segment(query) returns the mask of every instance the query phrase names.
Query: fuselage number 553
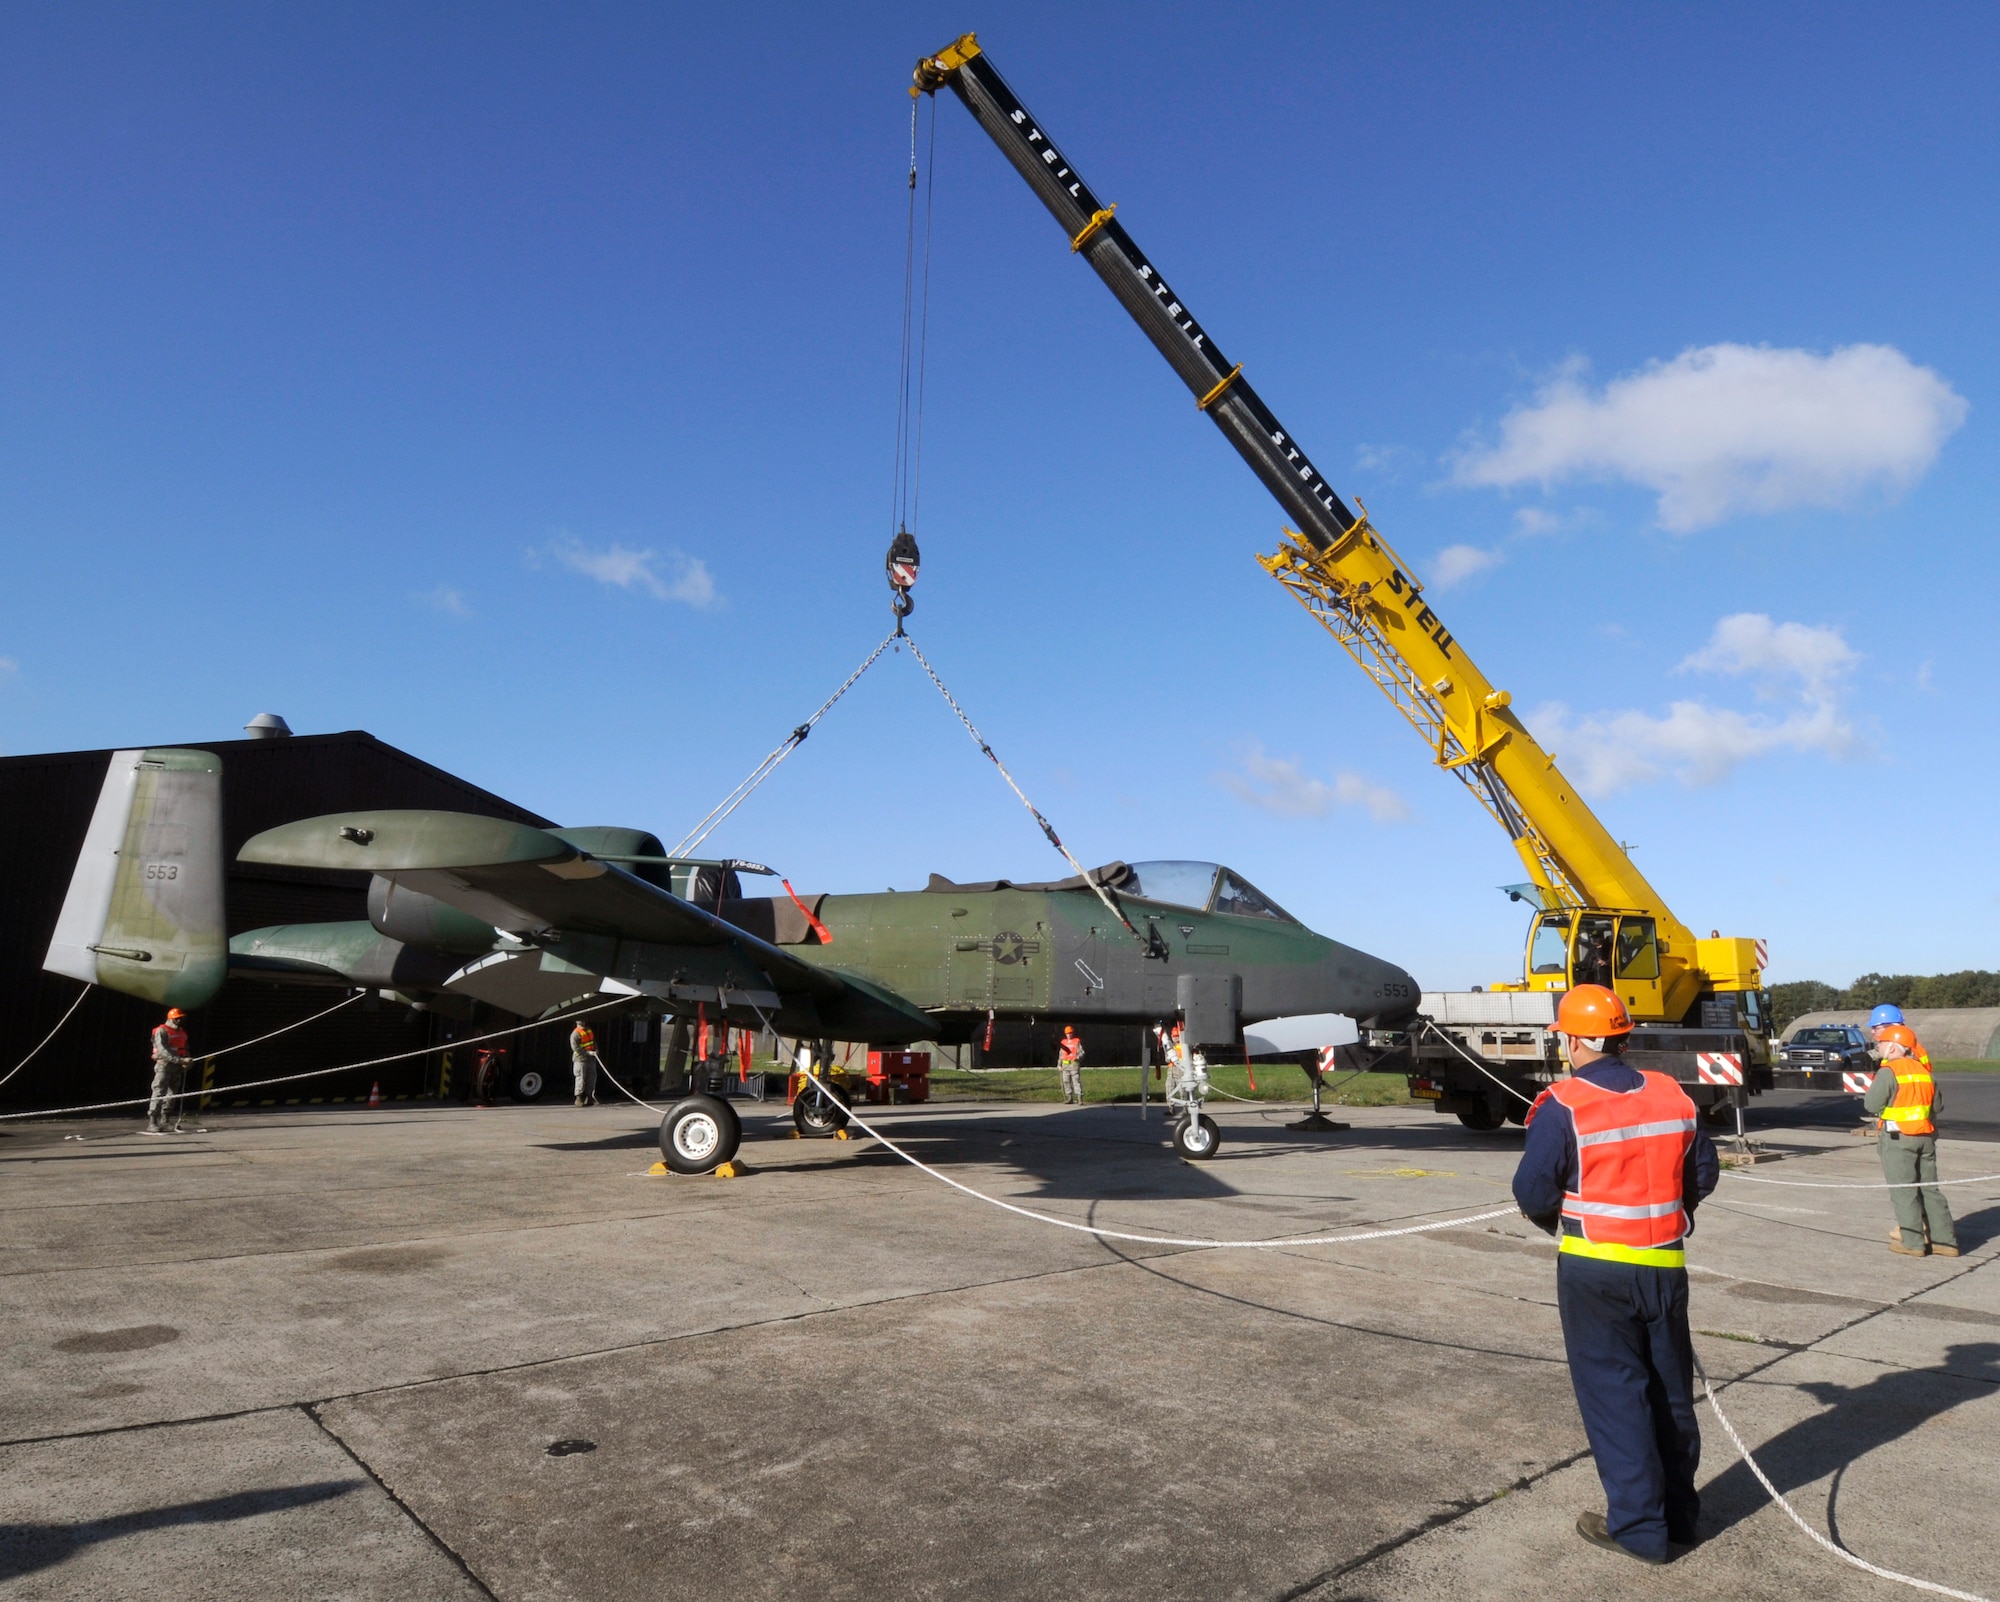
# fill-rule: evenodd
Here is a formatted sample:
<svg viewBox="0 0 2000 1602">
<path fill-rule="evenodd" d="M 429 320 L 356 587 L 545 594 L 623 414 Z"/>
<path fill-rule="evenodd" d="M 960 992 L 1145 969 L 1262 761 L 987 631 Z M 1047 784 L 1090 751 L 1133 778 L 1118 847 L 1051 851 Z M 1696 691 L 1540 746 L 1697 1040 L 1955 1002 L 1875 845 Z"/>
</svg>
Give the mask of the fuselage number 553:
<svg viewBox="0 0 2000 1602">
<path fill-rule="evenodd" d="M 177 880 L 180 864 L 176 862 L 149 862 L 143 866 L 143 879 L 150 882 L 164 882 Z"/>
</svg>

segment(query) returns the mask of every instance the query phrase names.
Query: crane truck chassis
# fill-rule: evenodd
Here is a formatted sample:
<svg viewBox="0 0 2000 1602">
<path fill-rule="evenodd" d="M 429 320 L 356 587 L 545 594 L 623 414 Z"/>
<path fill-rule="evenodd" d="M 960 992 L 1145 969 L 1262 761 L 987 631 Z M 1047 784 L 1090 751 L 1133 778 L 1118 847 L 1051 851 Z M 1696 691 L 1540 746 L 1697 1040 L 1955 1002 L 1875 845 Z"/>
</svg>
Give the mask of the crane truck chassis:
<svg viewBox="0 0 2000 1602">
<path fill-rule="evenodd" d="M 1346 1053 L 1359 1066 L 1408 1073 L 1413 1094 L 1481 1130 L 1515 1119 L 1563 1069 L 1552 1027 L 1558 994 L 1578 983 L 1603 983 L 1621 995 L 1636 1021 L 1626 1060 L 1677 1079 L 1711 1122 L 1744 1102 L 1773 1083 L 1770 1014 L 1760 942 L 1742 937 L 1698 937 L 1671 911 L 1512 710 L 1510 693 L 1490 685 L 1423 594 L 1423 585 L 1361 510 L 1351 511 L 1118 220 L 1014 94 L 971 33 L 915 65 L 911 96 L 951 89 L 1063 229 L 1072 250 L 1096 272 L 1294 523 L 1276 554 L 1258 560 L 1340 644 L 1510 838 L 1529 878 L 1506 892 L 1534 908 L 1521 980 L 1478 991 L 1425 993 L 1408 1029 L 1370 1032 Z"/>
</svg>

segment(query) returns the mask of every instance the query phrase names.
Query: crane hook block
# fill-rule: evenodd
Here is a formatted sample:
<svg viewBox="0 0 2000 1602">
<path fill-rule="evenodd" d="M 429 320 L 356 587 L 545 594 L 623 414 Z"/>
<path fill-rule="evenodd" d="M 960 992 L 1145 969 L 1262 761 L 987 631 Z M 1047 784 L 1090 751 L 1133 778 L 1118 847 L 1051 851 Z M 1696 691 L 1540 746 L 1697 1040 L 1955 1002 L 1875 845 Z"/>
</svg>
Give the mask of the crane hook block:
<svg viewBox="0 0 2000 1602">
<path fill-rule="evenodd" d="M 920 553 L 916 540 L 905 528 L 896 535 L 889 548 L 885 564 L 888 580 L 892 588 L 903 592 L 912 588 L 917 580 L 920 564 Z"/>
</svg>

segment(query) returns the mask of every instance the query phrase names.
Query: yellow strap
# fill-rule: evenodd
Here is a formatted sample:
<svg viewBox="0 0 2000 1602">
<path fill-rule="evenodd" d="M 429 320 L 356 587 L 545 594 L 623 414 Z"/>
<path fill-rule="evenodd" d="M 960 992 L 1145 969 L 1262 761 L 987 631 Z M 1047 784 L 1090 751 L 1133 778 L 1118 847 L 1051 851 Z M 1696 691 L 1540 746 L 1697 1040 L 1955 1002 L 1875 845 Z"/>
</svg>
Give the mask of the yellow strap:
<svg viewBox="0 0 2000 1602">
<path fill-rule="evenodd" d="M 1678 1246 L 1667 1248 L 1641 1248 L 1609 1243 L 1592 1242 L 1578 1236 L 1564 1234 L 1560 1247 L 1561 1253 L 1644 1266 L 1667 1268 L 1685 1267 L 1685 1249 Z"/>
<path fill-rule="evenodd" d="M 1213 403 L 1225 393 L 1242 371 L 1242 364 L 1238 363 L 1212 388 L 1197 401 L 1198 409 L 1205 412 Z"/>
<path fill-rule="evenodd" d="M 1094 213 L 1089 221 L 1071 241 L 1070 248 L 1074 254 L 1112 219 L 1117 209 L 1117 202 Z"/>
</svg>

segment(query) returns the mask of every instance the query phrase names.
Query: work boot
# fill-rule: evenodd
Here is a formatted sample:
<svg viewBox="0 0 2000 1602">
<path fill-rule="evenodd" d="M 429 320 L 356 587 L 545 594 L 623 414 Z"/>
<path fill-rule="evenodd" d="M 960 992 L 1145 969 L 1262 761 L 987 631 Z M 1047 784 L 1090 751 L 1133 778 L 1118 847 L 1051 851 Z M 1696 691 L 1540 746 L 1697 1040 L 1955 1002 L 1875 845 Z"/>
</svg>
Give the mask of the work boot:
<svg viewBox="0 0 2000 1602">
<path fill-rule="evenodd" d="M 580 1096 L 574 1098 L 574 1105 L 579 1108 L 585 1106 L 585 1099 Z"/>
<path fill-rule="evenodd" d="M 1895 1254 L 1923 1257 L 1928 1255 L 1928 1246 L 1913 1247 L 1903 1244 L 1903 1232 L 1899 1226 L 1890 1233 L 1889 1248 Z"/>
<path fill-rule="evenodd" d="M 1578 1534 L 1590 1544 L 1650 1565 L 1659 1566 L 1666 1562 L 1665 1557 L 1648 1556 L 1625 1546 L 1609 1533 L 1604 1515 L 1594 1512 L 1584 1512 L 1578 1516 L 1575 1527 Z"/>
<path fill-rule="evenodd" d="M 1933 1241 L 1930 1248 L 1932 1255 L 1955 1258 L 1961 1255 L 1959 1247 L 1954 1244 L 1940 1244 Z"/>
</svg>

